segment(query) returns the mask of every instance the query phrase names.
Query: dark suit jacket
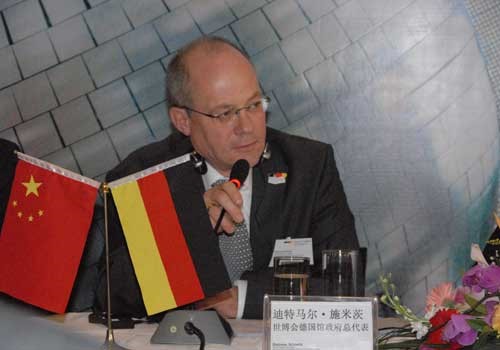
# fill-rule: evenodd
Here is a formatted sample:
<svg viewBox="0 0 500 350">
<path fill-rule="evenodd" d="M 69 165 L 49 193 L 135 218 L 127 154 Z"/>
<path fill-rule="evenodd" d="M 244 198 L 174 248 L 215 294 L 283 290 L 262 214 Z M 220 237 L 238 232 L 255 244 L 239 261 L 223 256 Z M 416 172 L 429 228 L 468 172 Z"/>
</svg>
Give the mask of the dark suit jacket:
<svg viewBox="0 0 500 350">
<path fill-rule="evenodd" d="M 294 238 L 312 237 L 315 264 L 314 273 L 318 274 L 321 267 L 321 250 L 332 248 L 358 248 L 358 242 L 355 231 L 354 220 L 348 205 L 335 163 L 332 147 L 323 143 L 295 136 L 288 135 L 272 129 L 267 130 L 267 139 L 272 155 L 270 159 L 261 161 L 259 165 L 253 168 L 253 181 L 250 232 L 254 264 L 253 271 L 246 271 L 241 278 L 248 281 L 247 297 L 244 312 L 244 318 L 261 318 L 263 294 L 272 292 L 272 273 L 268 267 L 273 251 L 275 240 L 290 236 Z M 131 313 L 135 316 L 143 316 L 145 312 L 130 262 L 119 223 L 113 219 L 110 223 L 110 247 L 114 261 L 111 271 L 115 292 L 111 292 L 113 309 L 118 314 Z M 175 132 L 165 140 L 148 145 L 134 152 L 125 160 L 108 174 L 107 180 L 111 181 L 184 154 L 193 150 L 189 139 Z M 199 191 L 204 192 L 202 177 L 193 170 L 193 176 L 188 178 L 169 179 L 170 187 L 174 188 L 188 181 Z M 269 176 L 279 172 L 287 173 L 286 184 L 269 184 Z M 104 299 L 104 284 L 101 282 L 100 294 L 101 306 Z M 204 217 L 209 220 L 205 211 Z"/>
<path fill-rule="evenodd" d="M 0 139 L 0 228 L 1 228 L 3 221 L 10 193 L 10 190 L 14 176 L 15 172 L 15 168 L 17 163 L 17 157 L 13 151 L 19 150 L 17 145 L 11 142 L 4 139 Z"/>
</svg>

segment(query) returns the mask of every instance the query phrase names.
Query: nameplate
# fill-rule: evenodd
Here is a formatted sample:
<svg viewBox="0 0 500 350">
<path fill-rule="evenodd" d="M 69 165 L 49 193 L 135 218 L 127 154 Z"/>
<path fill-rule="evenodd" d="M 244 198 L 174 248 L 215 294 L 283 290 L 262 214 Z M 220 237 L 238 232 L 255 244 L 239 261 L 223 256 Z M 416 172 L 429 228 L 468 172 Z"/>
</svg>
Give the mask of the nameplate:
<svg viewBox="0 0 500 350">
<path fill-rule="evenodd" d="M 265 295 L 264 302 L 265 337 L 264 349 L 271 350 L 371 350 L 376 349 L 377 317 L 377 298 L 341 297 L 294 297 L 272 296 Z"/>
<path fill-rule="evenodd" d="M 285 256 L 305 257 L 309 258 L 310 265 L 314 265 L 313 249 L 313 245 L 312 238 L 294 238 L 289 237 L 285 239 L 276 239 L 273 254 L 269 263 L 269 267 L 274 267 L 274 257 L 281 256 Z"/>
</svg>

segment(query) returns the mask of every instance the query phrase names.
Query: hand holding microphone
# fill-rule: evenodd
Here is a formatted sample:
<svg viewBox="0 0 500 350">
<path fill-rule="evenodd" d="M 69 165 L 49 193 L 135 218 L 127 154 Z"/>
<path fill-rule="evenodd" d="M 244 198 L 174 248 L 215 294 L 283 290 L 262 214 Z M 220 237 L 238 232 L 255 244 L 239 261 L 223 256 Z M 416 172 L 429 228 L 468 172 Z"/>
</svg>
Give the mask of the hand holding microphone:
<svg viewBox="0 0 500 350">
<path fill-rule="evenodd" d="M 231 169 L 229 180 L 228 182 L 207 191 L 204 195 L 204 199 L 209 209 L 209 214 L 216 233 L 218 233 L 221 224 L 224 231 L 229 233 L 234 232 L 234 224 L 229 220 L 224 220 L 226 210 L 230 218 L 237 222 L 243 221 L 243 214 L 241 209 L 242 201 L 241 195 L 238 190 L 242 186 L 248 175 L 250 167 L 248 162 L 242 158 L 234 163 Z M 216 222 L 214 218 L 218 218 Z M 230 183 L 234 184 L 234 186 L 229 184 Z"/>
</svg>

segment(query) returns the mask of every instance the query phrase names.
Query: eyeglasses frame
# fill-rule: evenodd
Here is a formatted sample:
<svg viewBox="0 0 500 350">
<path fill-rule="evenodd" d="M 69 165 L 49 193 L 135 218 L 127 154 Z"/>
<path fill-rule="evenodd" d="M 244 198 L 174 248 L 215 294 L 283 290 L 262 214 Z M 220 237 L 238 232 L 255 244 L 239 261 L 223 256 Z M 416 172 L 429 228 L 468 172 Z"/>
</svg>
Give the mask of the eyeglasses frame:
<svg viewBox="0 0 500 350">
<path fill-rule="evenodd" d="M 248 111 L 251 107 L 257 103 L 257 101 L 247 105 L 233 110 L 229 110 L 218 114 L 213 114 L 199 111 L 190 107 L 184 105 L 178 106 L 174 106 L 178 108 L 184 109 L 190 112 L 194 112 L 199 114 L 213 119 L 217 119 L 222 120 L 221 118 L 227 113 L 234 113 L 238 118 L 242 110 Z M 259 101 L 262 105 L 263 112 L 266 112 L 269 107 L 270 101 L 271 103 L 271 98 L 267 96 L 264 96 L 259 99 Z"/>
</svg>

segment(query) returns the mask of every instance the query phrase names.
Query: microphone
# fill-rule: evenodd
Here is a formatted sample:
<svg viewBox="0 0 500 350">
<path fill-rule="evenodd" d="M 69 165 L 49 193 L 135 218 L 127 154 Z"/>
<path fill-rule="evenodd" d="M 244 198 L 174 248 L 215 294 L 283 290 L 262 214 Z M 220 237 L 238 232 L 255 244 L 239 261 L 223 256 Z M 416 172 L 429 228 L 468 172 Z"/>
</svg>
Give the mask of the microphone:
<svg viewBox="0 0 500 350">
<path fill-rule="evenodd" d="M 239 189 L 243 184 L 247 177 L 250 169 L 248 161 L 244 159 L 240 159 L 234 163 L 231 169 L 229 180 L 231 182 Z M 224 215 L 225 215 L 225 209 L 223 208 L 218 219 L 214 228 L 216 235 L 219 228 Z"/>
<path fill-rule="evenodd" d="M 184 325 L 184 329 L 187 334 L 190 335 L 195 335 L 199 338 L 200 342 L 200 346 L 199 348 L 200 350 L 204 350 L 205 344 L 205 337 L 203 332 L 191 322 L 187 321 Z"/>
</svg>

